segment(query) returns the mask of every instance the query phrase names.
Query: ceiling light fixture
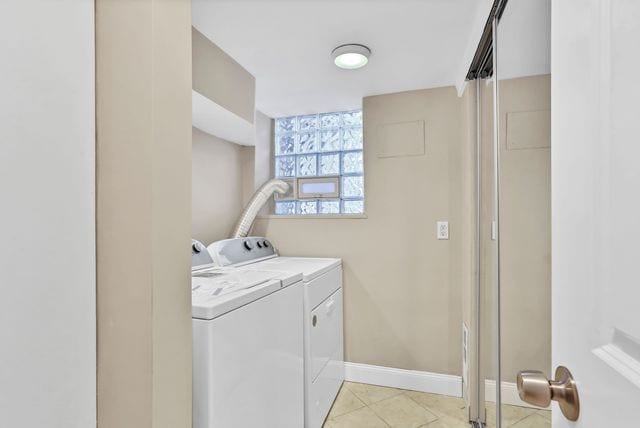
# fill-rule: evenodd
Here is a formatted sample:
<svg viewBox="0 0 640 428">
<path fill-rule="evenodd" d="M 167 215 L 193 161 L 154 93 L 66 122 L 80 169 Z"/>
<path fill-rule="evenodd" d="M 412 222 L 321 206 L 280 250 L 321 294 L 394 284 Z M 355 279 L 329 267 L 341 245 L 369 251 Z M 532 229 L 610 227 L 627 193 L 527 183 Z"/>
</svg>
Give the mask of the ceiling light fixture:
<svg viewBox="0 0 640 428">
<path fill-rule="evenodd" d="M 368 59 L 371 54 L 371 50 L 366 46 L 359 44 L 345 44 L 335 48 L 332 52 L 332 57 L 334 58 L 334 62 L 337 67 L 344 69 L 357 69 L 363 67 L 368 63 Z"/>
</svg>

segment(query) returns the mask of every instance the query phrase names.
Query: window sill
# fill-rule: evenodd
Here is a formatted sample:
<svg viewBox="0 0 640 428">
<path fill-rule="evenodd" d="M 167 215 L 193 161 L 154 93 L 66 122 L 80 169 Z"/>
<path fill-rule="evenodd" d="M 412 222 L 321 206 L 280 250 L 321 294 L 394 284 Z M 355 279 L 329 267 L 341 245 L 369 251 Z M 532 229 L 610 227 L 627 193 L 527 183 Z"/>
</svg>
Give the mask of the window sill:
<svg viewBox="0 0 640 428">
<path fill-rule="evenodd" d="M 361 219 L 366 219 L 369 217 L 365 214 L 329 214 L 307 215 L 279 215 L 272 214 L 268 215 L 261 215 L 257 216 L 257 219 L 277 219 L 281 220 L 300 219 Z"/>
</svg>

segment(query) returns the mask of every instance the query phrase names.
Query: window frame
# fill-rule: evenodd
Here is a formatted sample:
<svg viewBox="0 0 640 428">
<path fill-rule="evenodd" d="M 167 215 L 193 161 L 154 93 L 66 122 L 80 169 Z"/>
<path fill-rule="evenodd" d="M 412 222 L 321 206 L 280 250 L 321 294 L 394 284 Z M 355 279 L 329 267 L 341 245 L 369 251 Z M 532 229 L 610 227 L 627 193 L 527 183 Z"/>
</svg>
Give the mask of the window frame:
<svg viewBox="0 0 640 428">
<path fill-rule="evenodd" d="M 333 199 L 331 200 L 340 199 L 341 191 L 341 176 L 337 175 L 333 176 L 302 177 L 296 178 L 297 195 L 297 199 Z M 310 183 L 315 183 L 317 182 L 333 182 L 335 185 L 335 191 L 327 193 L 322 192 L 316 193 L 308 193 L 303 190 L 305 184 Z"/>
</svg>

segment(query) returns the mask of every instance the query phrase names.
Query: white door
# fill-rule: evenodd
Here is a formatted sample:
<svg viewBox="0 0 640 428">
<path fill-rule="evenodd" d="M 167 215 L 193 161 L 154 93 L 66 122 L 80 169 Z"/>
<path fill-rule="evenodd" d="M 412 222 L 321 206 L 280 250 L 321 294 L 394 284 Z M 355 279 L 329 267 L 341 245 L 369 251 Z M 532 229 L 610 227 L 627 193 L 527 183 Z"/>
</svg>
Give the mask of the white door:
<svg viewBox="0 0 640 428">
<path fill-rule="evenodd" d="M 640 65 L 640 0 L 562 0 L 552 2 L 552 259 L 553 364 L 568 366 L 578 384 L 581 412 L 577 423 L 569 423 L 554 404 L 553 427 L 572 427 L 607 428 L 640 426 L 638 407 L 640 403 L 640 81 L 637 76 Z"/>
</svg>

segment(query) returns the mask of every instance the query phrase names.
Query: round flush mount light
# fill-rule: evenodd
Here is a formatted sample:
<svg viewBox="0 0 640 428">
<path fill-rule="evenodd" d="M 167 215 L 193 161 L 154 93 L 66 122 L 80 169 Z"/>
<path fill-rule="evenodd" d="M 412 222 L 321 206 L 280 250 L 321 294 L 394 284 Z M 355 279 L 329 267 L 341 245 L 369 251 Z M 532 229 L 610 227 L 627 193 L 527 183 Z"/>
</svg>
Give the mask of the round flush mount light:
<svg viewBox="0 0 640 428">
<path fill-rule="evenodd" d="M 371 54 L 371 50 L 366 46 L 359 44 L 345 44 L 335 48 L 332 52 L 332 57 L 334 58 L 334 62 L 337 67 L 345 69 L 357 69 L 366 65 Z"/>
</svg>

